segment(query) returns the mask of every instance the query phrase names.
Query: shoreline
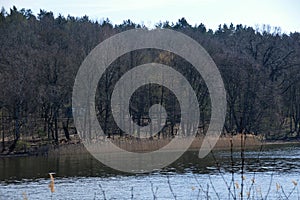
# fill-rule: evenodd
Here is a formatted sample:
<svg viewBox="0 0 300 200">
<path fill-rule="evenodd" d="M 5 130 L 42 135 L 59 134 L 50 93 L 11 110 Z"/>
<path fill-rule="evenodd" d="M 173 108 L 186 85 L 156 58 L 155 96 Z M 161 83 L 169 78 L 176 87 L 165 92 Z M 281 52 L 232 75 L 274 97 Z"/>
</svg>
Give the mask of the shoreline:
<svg viewBox="0 0 300 200">
<path fill-rule="evenodd" d="M 85 146 L 79 141 L 70 141 L 58 145 L 52 144 L 45 144 L 40 146 L 33 149 L 28 148 L 28 151 L 13 152 L 9 154 L 0 153 L 0 158 L 17 157 L 42 156 L 58 156 L 80 154 L 89 154 Z M 170 142 L 172 138 L 164 138 L 166 139 L 144 140 L 142 141 L 133 139 L 128 141 L 116 139 L 112 140 L 111 141 L 121 148 L 128 151 L 135 152 L 148 152 L 156 150 L 164 146 Z M 290 141 L 281 140 L 267 141 L 261 140 L 257 137 L 253 135 L 246 135 L 244 142 L 245 146 L 244 147 L 245 150 L 254 149 L 259 149 L 268 146 L 300 144 L 300 140 L 288 140 Z M 212 150 L 222 150 L 226 151 L 231 149 L 231 146 L 234 151 L 242 149 L 241 145 L 242 139 L 241 134 L 233 136 L 223 136 L 219 138 L 216 144 Z M 198 151 L 202 144 L 204 137 L 195 137 L 195 139 L 187 150 L 188 151 Z M 176 147 L 171 149 L 175 151 L 181 149 Z M 108 149 L 107 153 L 112 153 Z"/>
</svg>

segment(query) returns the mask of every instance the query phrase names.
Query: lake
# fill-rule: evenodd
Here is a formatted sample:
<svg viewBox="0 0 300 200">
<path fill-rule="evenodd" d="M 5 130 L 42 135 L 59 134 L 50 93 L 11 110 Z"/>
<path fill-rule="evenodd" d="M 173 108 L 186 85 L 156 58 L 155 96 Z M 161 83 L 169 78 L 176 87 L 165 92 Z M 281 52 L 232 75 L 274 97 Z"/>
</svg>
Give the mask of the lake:
<svg viewBox="0 0 300 200">
<path fill-rule="evenodd" d="M 280 145 L 270 145 L 255 149 L 246 151 L 244 161 L 245 165 L 243 178 L 241 174 L 242 159 L 240 151 L 215 151 L 203 159 L 199 159 L 196 151 L 188 151 L 182 157 L 166 168 L 145 174 L 128 174 L 116 171 L 105 166 L 88 154 L 79 154 L 70 156 L 26 157 L 20 157 L 0 158 L 0 199 L 39 199 L 240 199 L 243 187 L 243 199 L 300 199 L 299 189 L 300 169 L 300 143 Z M 48 172 L 55 172 L 55 192 L 51 193 L 48 186 L 50 182 Z"/>
</svg>

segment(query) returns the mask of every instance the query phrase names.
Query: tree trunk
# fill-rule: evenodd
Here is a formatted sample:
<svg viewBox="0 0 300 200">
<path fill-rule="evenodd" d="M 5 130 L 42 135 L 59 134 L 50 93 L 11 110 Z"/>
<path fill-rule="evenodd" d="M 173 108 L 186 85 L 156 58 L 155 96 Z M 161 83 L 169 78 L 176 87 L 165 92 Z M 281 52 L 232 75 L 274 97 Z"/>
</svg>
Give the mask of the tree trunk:
<svg viewBox="0 0 300 200">
<path fill-rule="evenodd" d="M 54 115 L 54 126 L 55 140 L 55 141 L 57 145 L 59 141 L 58 140 L 58 118 L 57 120 L 58 116 L 58 113 L 56 112 L 58 112 L 56 108 Z"/>
<path fill-rule="evenodd" d="M 3 110 L 2 112 L 2 116 L 1 120 L 2 124 L 2 152 L 4 152 L 5 148 L 5 138 L 4 127 L 4 123 Z"/>
<path fill-rule="evenodd" d="M 69 118 L 67 118 L 67 122 L 65 123 L 63 123 L 63 128 L 65 136 L 67 140 L 70 140 L 70 136 L 68 128 L 69 124 Z"/>
</svg>

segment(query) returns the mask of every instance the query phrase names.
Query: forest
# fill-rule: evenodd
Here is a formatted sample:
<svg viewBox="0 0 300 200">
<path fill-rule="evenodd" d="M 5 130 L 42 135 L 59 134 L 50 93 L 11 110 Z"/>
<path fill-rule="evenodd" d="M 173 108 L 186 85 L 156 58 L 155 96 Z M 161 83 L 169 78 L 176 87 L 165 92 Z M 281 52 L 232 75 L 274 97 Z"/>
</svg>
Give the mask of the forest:
<svg viewBox="0 0 300 200">
<path fill-rule="evenodd" d="M 9 11 L 1 10 L 0 17 L 0 120 L 2 151 L 13 151 L 21 141 L 31 140 L 35 138 L 57 144 L 64 140 L 68 141 L 76 132 L 72 117 L 72 90 L 77 72 L 82 62 L 93 48 L 106 39 L 118 33 L 132 29 L 150 29 L 142 24 L 138 24 L 126 19 L 122 24 L 114 25 L 107 19 L 100 21 L 91 20 L 88 16 L 78 17 L 60 15 L 55 18 L 52 12 L 41 10 L 35 17 L 30 10 L 14 8 Z M 207 29 L 204 24 L 190 25 L 185 18 L 180 18 L 177 23 L 163 22 L 157 22 L 155 29 L 170 29 L 184 33 L 202 45 L 213 59 L 221 73 L 227 93 L 227 113 L 223 132 L 226 134 L 249 133 L 262 136 L 268 140 L 287 140 L 300 139 L 300 33 L 281 33 L 280 28 L 273 28 L 267 25 L 255 28 L 240 24 L 236 25 L 228 24 L 219 25 L 217 30 Z M 201 78 L 196 78 L 192 66 L 183 59 L 169 52 L 153 49 L 145 49 L 124 54 L 114 62 L 99 83 L 96 98 L 98 119 L 108 137 L 115 135 L 123 135 L 122 131 L 117 129 L 112 117 L 109 104 L 111 92 L 115 83 L 130 67 L 153 61 L 172 66 L 183 74 L 191 82 L 199 100 L 201 128 L 205 130 L 209 124 L 210 114 L 210 103 L 208 91 Z M 160 103 L 171 113 L 162 134 L 165 137 L 173 136 L 178 122 L 178 106 L 171 93 L 165 88 L 157 85 L 136 91 L 137 98 L 133 98 L 131 108 L 132 119 L 140 125 L 149 123 L 147 116 L 147 110 L 153 103 Z M 150 98 L 150 93 L 155 95 Z"/>
</svg>

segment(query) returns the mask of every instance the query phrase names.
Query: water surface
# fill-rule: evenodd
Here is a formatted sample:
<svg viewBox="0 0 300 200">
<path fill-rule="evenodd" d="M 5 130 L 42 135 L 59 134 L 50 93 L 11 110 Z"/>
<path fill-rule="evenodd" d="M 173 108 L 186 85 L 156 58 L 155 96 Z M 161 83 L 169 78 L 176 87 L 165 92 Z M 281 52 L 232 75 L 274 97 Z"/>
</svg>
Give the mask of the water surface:
<svg viewBox="0 0 300 200">
<path fill-rule="evenodd" d="M 250 197 L 254 199 L 268 198 L 269 199 L 296 199 L 300 198 L 298 181 L 300 176 L 300 144 L 291 144 L 289 145 L 277 145 L 264 147 L 261 149 L 249 150 L 245 151 L 245 164 L 243 178 L 241 176 L 241 169 L 242 163 L 240 150 L 232 153 L 228 151 L 215 151 L 204 159 L 199 159 L 196 151 L 188 151 L 178 160 L 166 168 L 145 174 L 127 174 L 106 167 L 89 155 L 78 155 L 54 157 L 24 157 L 0 158 L 0 199 L 22 199 L 25 194 L 30 199 L 153 199 L 205 199 L 232 199 L 240 195 L 242 178 L 244 182 L 243 193 L 244 197 Z M 51 193 L 48 187 L 49 181 L 48 172 L 55 172 L 55 192 Z"/>
</svg>

